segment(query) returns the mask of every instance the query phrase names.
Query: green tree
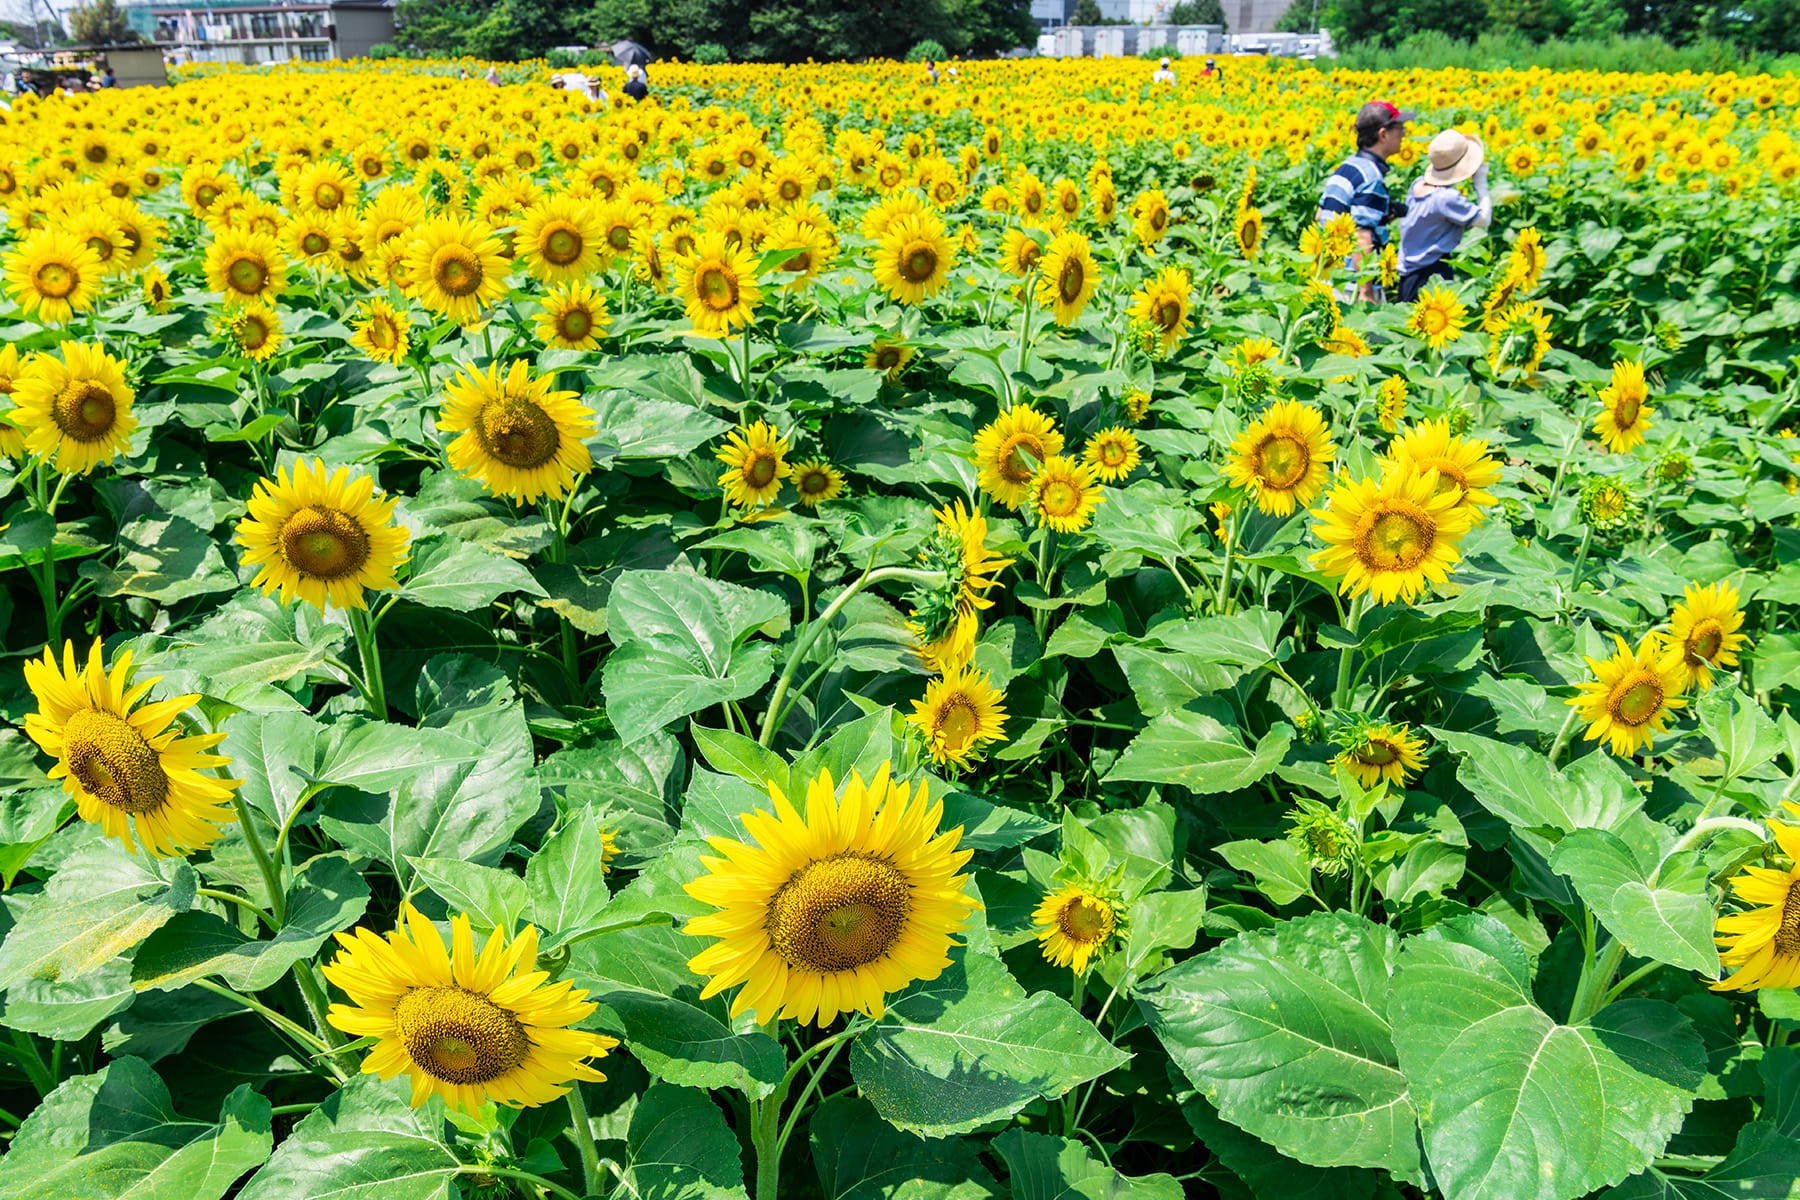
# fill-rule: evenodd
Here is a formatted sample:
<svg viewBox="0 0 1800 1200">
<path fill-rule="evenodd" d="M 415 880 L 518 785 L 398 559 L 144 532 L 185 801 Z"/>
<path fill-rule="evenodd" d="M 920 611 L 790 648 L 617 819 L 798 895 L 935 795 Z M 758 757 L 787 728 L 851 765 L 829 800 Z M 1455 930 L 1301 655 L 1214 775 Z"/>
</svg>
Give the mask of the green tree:
<svg viewBox="0 0 1800 1200">
<path fill-rule="evenodd" d="M 68 20 L 71 36 L 78 45 L 110 45 L 133 44 L 141 40 L 140 35 L 130 27 L 126 13 L 112 0 L 91 0 L 89 4 L 69 10 Z"/>
<path fill-rule="evenodd" d="M 1098 25 L 1105 24 L 1106 20 L 1094 0 L 1079 0 L 1068 19 L 1068 23 L 1072 25 Z"/>
<path fill-rule="evenodd" d="M 1167 16 L 1168 23 L 1176 25 L 1201 24 L 1227 25 L 1222 0 L 1185 0 L 1172 8 Z M 1311 0 L 1305 0 L 1309 9 Z"/>
</svg>

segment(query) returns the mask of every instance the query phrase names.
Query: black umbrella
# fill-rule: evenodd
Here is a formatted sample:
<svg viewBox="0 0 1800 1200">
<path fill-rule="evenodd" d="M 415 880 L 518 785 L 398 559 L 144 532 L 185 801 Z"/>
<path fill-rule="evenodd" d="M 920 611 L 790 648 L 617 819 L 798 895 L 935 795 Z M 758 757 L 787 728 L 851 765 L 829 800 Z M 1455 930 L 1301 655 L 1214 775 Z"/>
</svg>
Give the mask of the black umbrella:
<svg viewBox="0 0 1800 1200">
<path fill-rule="evenodd" d="M 611 47 L 611 52 L 618 66 L 646 66 L 651 60 L 651 54 L 645 47 L 633 40 L 627 39 L 614 43 Z"/>
</svg>

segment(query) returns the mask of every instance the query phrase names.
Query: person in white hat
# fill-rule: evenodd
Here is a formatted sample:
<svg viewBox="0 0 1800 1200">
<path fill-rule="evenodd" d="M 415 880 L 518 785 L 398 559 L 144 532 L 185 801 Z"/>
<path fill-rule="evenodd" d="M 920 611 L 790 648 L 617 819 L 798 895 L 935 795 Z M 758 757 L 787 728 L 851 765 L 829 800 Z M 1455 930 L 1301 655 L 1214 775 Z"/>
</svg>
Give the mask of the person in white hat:
<svg viewBox="0 0 1800 1200">
<path fill-rule="evenodd" d="M 1153 84 L 1163 84 L 1174 85 L 1177 79 L 1171 68 L 1171 60 L 1167 57 L 1162 57 L 1158 69 L 1153 75 Z"/>
<path fill-rule="evenodd" d="M 1491 224 L 1492 212 L 1485 148 L 1480 139 L 1449 128 L 1432 138 L 1427 153 L 1428 168 L 1410 189 L 1400 232 L 1398 300 L 1411 304 L 1425 284 L 1433 279 L 1451 280 L 1455 275 L 1446 259 L 1458 248 L 1465 231 L 1472 227 L 1486 228 Z M 1469 181 L 1476 197 L 1473 203 L 1460 192 L 1460 185 Z"/>
</svg>

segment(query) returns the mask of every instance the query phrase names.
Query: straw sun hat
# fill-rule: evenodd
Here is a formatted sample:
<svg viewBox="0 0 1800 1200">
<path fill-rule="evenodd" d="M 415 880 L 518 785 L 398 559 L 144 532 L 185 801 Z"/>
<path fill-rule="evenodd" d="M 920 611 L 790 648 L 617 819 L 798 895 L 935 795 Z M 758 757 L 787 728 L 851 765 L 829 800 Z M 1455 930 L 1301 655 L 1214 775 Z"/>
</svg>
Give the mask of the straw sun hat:
<svg viewBox="0 0 1800 1200">
<path fill-rule="evenodd" d="M 1485 160 L 1485 147 L 1479 139 L 1452 129 L 1447 129 L 1439 133 L 1430 141 L 1427 152 L 1428 168 L 1422 178 L 1422 182 L 1439 187 L 1452 186 L 1472 177 Z"/>
</svg>

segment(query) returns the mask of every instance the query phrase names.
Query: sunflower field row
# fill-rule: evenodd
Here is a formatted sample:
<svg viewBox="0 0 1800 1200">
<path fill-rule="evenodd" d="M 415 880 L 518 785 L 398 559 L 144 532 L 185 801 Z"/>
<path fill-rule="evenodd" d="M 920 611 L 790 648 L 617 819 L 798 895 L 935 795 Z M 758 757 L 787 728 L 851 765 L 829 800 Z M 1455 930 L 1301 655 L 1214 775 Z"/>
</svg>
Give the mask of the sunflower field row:
<svg viewBox="0 0 1800 1200">
<path fill-rule="evenodd" d="M 1135 60 L 968 63 L 938 84 L 900 64 L 653 68 L 651 100 L 589 102 L 528 66 L 497 87 L 449 62 L 192 72 L 175 87 L 21 99 L 0 117 L 0 885 L 0 1200 L 1055 1199 L 1063 1197 L 1543 1200 L 1800 1196 L 1800 523 L 1800 79 L 1533 71 L 1353 74 L 1255 60 L 1158 88 Z M 1349 268 L 1355 227 L 1313 219 L 1322 180 L 1353 147 L 1349 116 L 1373 97 L 1422 113 L 1411 132 L 1479 131 L 1494 163 L 1495 220 L 1412 305 L 1350 299 L 1396 272 L 1391 251 Z M 1417 136 L 1393 160 L 1395 191 L 1422 166 Z"/>
</svg>

